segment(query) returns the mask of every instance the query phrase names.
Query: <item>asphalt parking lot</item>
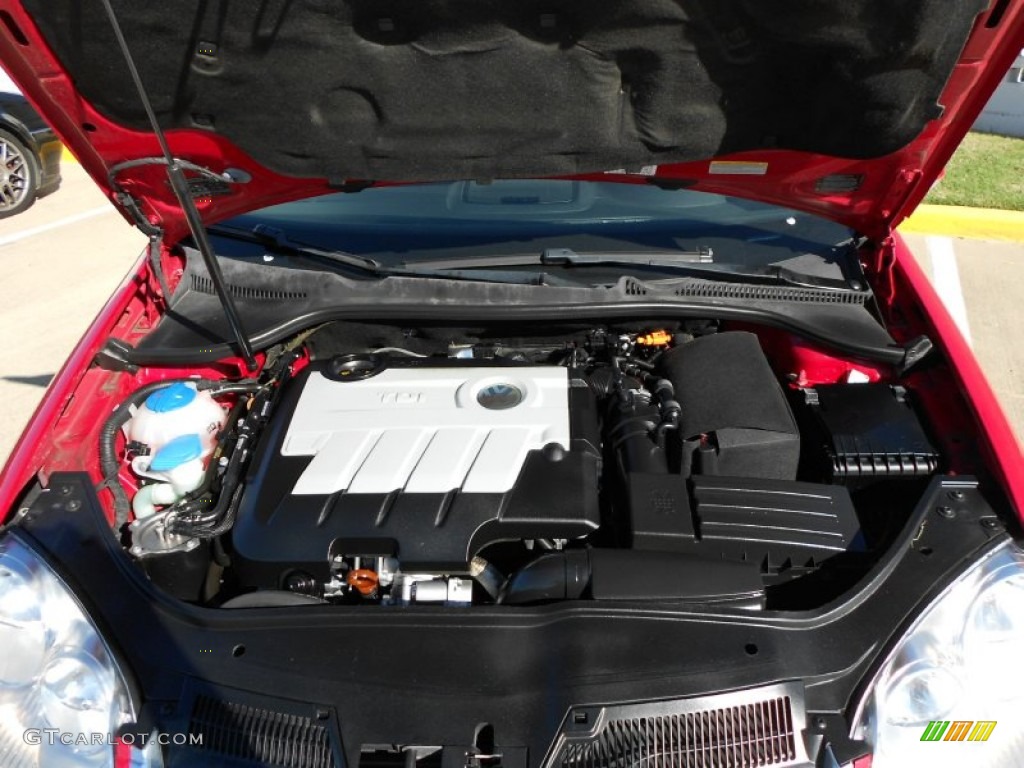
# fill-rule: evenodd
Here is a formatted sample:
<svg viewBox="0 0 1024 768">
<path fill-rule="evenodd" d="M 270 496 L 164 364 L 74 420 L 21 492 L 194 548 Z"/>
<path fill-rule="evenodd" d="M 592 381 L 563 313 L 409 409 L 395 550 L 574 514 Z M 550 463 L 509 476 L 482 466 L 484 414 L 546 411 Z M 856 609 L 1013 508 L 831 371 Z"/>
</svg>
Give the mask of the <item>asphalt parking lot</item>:
<svg viewBox="0 0 1024 768">
<path fill-rule="evenodd" d="M 125 222 L 76 163 L 64 163 L 62 188 L 21 215 L 0 222 L 0 255 L 4 268 L 0 289 L 0 336 L 6 352 L 0 365 L 0 464 L 7 456 L 49 382 L 101 306 L 137 258 L 145 244 L 145 238 Z M 1024 438 L 1024 346 L 1020 329 L 1024 323 L 1024 245 L 957 238 L 913 235 L 907 239 L 974 348 L 1020 438 Z"/>
</svg>

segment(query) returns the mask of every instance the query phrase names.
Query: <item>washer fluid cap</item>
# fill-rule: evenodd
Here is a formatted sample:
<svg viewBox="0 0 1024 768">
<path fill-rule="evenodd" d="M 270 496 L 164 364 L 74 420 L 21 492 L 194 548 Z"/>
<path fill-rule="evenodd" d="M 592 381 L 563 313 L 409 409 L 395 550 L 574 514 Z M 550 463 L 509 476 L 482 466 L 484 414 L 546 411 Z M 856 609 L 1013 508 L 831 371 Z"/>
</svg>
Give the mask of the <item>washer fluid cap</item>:
<svg viewBox="0 0 1024 768">
<path fill-rule="evenodd" d="M 169 441 L 155 454 L 149 466 L 149 471 L 162 472 L 170 471 L 181 465 L 198 458 L 202 456 L 202 443 L 199 434 L 190 434 L 180 436 Z"/>
<path fill-rule="evenodd" d="M 175 411 L 188 405 L 196 398 L 197 392 L 195 388 L 186 383 L 178 382 L 158 390 L 150 395 L 145 402 L 146 407 L 155 412 L 160 413 Z"/>
</svg>

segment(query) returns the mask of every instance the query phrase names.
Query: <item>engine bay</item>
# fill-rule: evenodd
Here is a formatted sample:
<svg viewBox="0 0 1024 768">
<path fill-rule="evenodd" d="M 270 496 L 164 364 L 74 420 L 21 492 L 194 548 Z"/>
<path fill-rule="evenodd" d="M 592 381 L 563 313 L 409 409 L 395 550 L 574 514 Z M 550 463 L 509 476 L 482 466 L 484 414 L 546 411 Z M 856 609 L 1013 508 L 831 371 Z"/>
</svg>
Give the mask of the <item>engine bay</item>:
<svg viewBox="0 0 1024 768">
<path fill-rule="evenodd" d="M 770 357 L 757 329 L 724 328 L 711 320 L 623 326 L 546 328 L 534 335 L 510 335 L 507 329 L 446 329 L 431 333 L 339 323 L 317 328 L 270 352 L 260 375 L 252 379 L 155 381 L 132 394 L 105 425 L 100 458 L 106 478 L 118 477 L 121 507 L 130 502 L 134 519 L 124 527 L 126 547 L 156 585 L 183 600 L 228 608 L 329 603 L 344 605 L 535 605 L 566 601 L 660 601 L 751 610 L 805 608 L 823 604 L 861 577 L 877 559 L 941 460 L 913 407 L 913 392 L 875 373 L 848 366 L 830 382 L 809 384 Z"/>
</svg>

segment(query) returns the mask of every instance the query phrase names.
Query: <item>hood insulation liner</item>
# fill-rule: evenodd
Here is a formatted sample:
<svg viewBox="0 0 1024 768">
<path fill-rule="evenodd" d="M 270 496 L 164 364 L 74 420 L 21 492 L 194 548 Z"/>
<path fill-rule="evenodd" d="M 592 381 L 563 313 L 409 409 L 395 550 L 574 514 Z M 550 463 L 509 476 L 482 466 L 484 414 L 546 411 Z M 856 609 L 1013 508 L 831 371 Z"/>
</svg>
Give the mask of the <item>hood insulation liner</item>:
<svg viewBox="0 0 1024 768">
<path fill-rule="evenodd" d="M 689 161 L 744 150 L 779 148 L 851 158 L 881 157 L 906 145 L 942 112 L 937 101 L 985 0 L 410 0 L 167 0 L 158 2 L 113 1 L 164 129 L 193 128 L 222 134 L 271 170 L 294 176 L 405 180 L 562 175 Z M 25 0 L 24 4 L 83 95 L 104 115 L 126 126 L 146 130 L 144 117 L 99 0 Z"/>
</svg>

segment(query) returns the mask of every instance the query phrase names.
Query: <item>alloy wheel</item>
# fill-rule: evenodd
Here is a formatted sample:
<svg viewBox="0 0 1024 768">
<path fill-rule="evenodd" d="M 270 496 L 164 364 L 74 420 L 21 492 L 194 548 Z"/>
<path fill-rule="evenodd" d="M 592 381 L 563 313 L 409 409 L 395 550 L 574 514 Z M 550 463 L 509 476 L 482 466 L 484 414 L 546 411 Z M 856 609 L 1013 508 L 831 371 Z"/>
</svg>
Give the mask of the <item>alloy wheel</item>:
<svg viewBox="0 0 1024 768">
<path fill-rule="evenodd" d="M 0 135 L 0 211 L 6 211 L 17 207 L 30 192 L 30 170 L 28 164 L 28 160 L 21 148 Z"/>
</svg>

